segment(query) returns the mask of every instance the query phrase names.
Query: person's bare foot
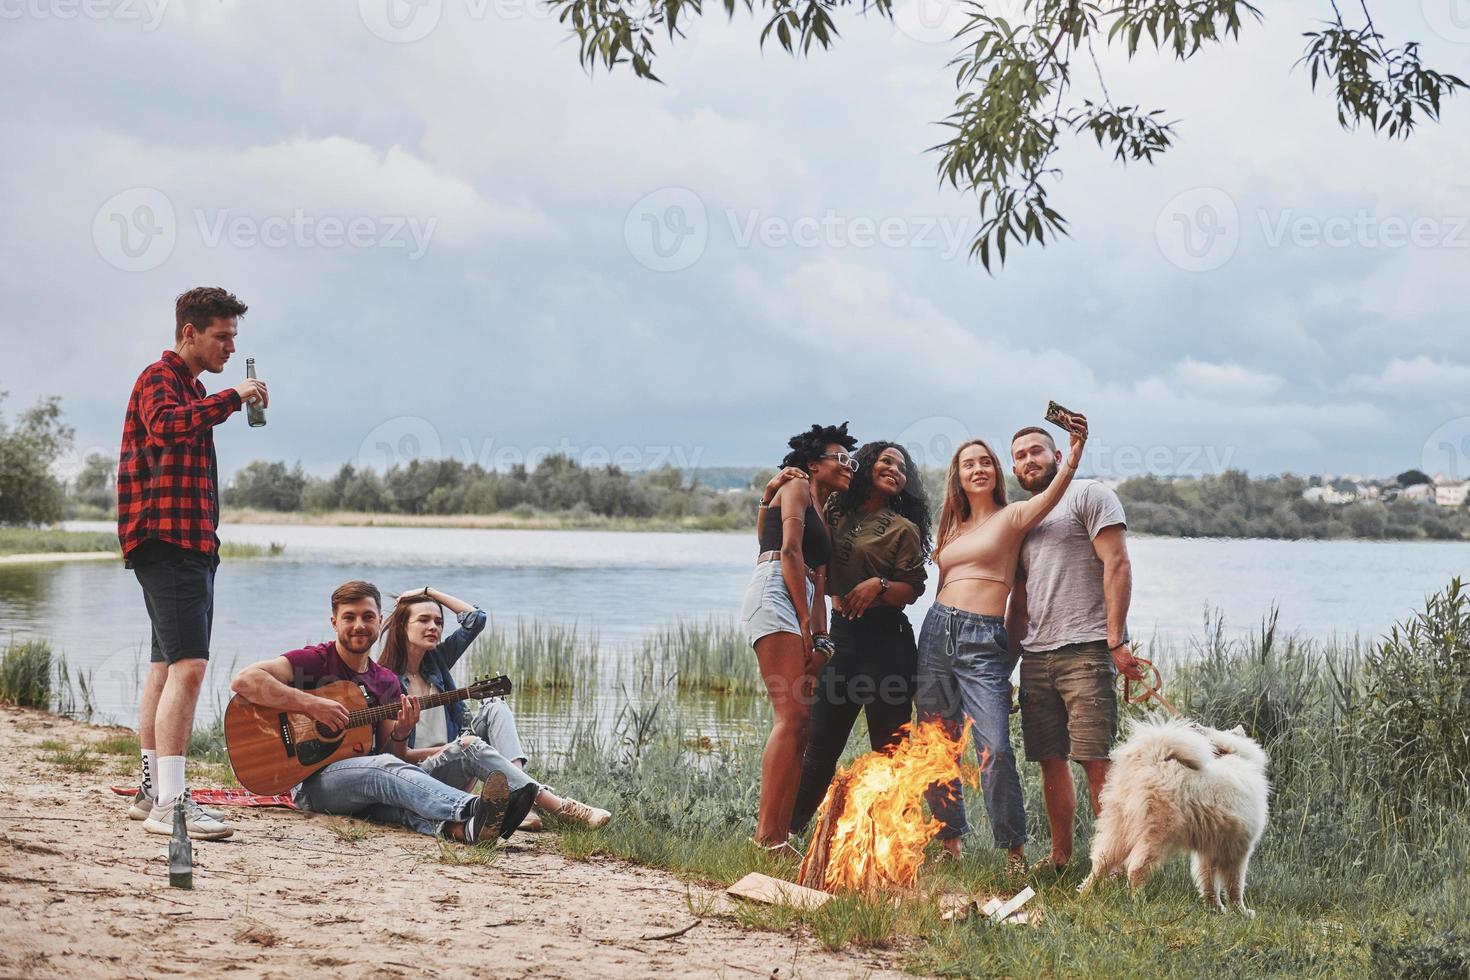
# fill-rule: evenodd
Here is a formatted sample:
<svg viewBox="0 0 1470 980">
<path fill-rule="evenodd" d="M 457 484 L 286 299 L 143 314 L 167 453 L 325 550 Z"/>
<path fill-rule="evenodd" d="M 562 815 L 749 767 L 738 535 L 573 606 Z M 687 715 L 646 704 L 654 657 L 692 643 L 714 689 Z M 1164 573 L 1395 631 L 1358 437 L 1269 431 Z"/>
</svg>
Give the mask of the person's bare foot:
<svg viewBox="0 0 1470 980">
<path fill-rule="evenodd" d="M 939 856 L 940 860 L 958 861 L 962 856 L 960 837 L 942 839 L 940 842 L 942 850 Z"/>
<path fill-rule="evenodd" d="M 1059 876 L 1065 872 L 1070 860 L 1070 855 L 1062 855 L 1054 851 L 1046 857 L 1034 863 L 1030 869 L 1032 873 L 1049 872 Z"/>
</svg>

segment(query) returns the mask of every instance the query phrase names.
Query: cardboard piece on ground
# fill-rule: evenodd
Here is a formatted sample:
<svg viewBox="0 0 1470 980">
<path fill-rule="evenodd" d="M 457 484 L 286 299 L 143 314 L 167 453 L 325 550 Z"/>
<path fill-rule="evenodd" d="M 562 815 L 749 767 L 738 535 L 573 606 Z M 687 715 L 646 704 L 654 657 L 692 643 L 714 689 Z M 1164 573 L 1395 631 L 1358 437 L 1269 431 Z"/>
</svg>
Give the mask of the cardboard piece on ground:
<svg viewBox="0 0 1470 980">
<path fill-rule="evenodd" d="M 979 910 L 976 900 L 964 893 L 944 893 L 939 898 L 939 907 L 941 911 L 941 920 L 946 921 L 958 921 Z"/>
<path fill-rule="evenodd" d="M 989 913 L 991 924 L 999 924 L 1006 921 L 1036 894 L 1033 888 L 1028 885 L 1019 893 Z M 989 902 L 985 907 L 989 909 Z"/>
<path fill-rule="evenodd" d="M 814 909 L 820 907 L 832 898 L 830 894 L 766 875 L 752 872 L 727 889 L 727 894 L 765 904 L 784 904 L 803 909 Z"/>
</svg>

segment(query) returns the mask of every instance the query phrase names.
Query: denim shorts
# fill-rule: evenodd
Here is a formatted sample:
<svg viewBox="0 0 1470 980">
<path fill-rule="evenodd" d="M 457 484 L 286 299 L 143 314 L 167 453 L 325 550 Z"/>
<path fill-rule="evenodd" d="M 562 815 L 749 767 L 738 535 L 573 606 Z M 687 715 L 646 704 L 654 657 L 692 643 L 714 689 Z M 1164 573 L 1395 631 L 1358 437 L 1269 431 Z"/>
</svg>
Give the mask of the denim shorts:
<svg viewBox="0 0 1470 980">
<path fill-rule="evenodd" d="M 780 560 L 758 563 L 745 594 L 740 616 L 742 628 L 749 643 L 753 646 L 760 639 L 773 633 L 784 632 L 800 635 L 801 631 L 794 605 L 785 584 Z M 814 594 L 814 584 L 806 578 L 807 599 L 809 611 Z"/>
</svg>

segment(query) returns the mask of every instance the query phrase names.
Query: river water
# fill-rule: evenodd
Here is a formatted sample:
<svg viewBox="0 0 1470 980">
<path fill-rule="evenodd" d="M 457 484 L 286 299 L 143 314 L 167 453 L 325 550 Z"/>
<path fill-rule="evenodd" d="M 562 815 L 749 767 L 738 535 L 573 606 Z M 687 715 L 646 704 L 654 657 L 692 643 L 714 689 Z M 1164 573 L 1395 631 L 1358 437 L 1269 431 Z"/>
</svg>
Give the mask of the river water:
<svg viewBox="0 0 1470 980">
<path fill-rule="evenodd" d="M 516 618 L 578 624 L 580 633 L 596 633 L 603 651 L 633 650 L 647 631 L 682 618 L 735 617 L 757 547 L 749 534 L 651 533 L 355 527 L 225 525 L 224 541 L 286 544 L 280 558 L 226 561 L 218 572 L 211 674 L 201 718 L 226 699 L 229 668 L 330 637 L 328 595 L 349 578 L 368 578 L 390 594 L 431 585 L 484 607 L 499 623 L 513 624 Z M 1219 608 L 1232 632 L 1252 630 L 1275 602 L 1283 629 L 1320 639 L 1375 638 L 1420 607 L 1425 596 L 1470 571 L 1470 549 L 1465 544 L 1429 542 L 1215 540 L 1136 537 L 1130 540 L 1135 582 L 1130 624 L 1135 637 L 1155 637 L 1179 648 L 1201 634 L 1205 608 Z M 95 708 L 107 719 L 129 725 L 135 718 L 136 685 L 150 632 L 138 584 L 119 561 L 0 566 L 0 638 L 46 638 L 74 669 L 92 673 Z M 916 627 L 929 603 L 928 595 L 911 609 Z M 76 523 L 74 529 L 110 530 L 111 524 Z"/>
</svg>

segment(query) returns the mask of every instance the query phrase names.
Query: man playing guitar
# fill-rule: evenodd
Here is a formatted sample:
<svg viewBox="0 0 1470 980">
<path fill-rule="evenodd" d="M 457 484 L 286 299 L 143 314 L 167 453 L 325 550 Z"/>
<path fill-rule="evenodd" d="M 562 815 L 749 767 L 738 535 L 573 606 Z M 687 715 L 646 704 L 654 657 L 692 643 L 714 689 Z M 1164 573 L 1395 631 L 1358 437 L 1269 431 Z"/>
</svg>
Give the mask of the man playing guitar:
<svg viewBox="0 0 1470 980">
<path fill-rule="evenodd" d="M 371 582 L 353 581 L 341 585 L 332 595 L 332 624 L 338 638 L 246 667 L 231 680 L 232 691 L 249 702 L 273 710 L 307 716 L 325 731 L 341 731 L 348 727 L 349 710 L 337 701 L 310 692 L 321 685 L 346 680 L 361 688 L 371 707 L 402 703 L 397 715 L 377 722 L 370 752 L 333 762 L 308 777 L 293 789 L 293 799 L 304 809 L 402 824 L 419 832 L 467 842 L 507 837 L 522 822 L 534 799 L 534 793 L 511 792 L 504 775 L 492 772 L 478 797 L 441 781 L 405 759 L 409 737 L 420 717 L 419 699 L 402 693 L 396 674 L 371 660 L 370 652 L 382 629 L 381 594 Z"/>
</svg>

